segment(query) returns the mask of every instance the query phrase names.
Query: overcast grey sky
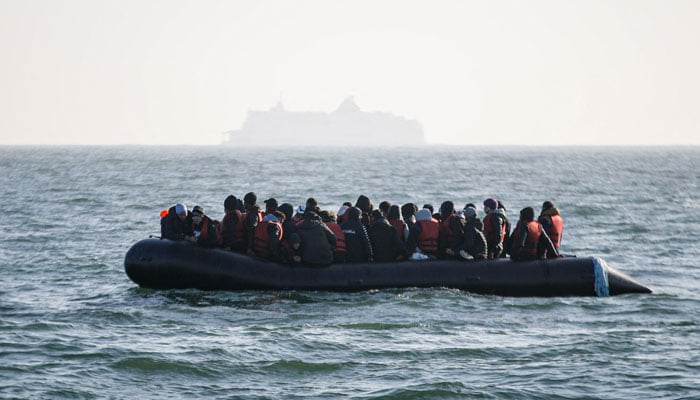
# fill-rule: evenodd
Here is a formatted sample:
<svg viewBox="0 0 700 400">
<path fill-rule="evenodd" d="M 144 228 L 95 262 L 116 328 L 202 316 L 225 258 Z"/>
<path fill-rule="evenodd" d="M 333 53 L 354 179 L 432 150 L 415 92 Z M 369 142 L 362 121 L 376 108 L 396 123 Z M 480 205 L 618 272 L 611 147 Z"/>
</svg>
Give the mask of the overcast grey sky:
<svg viewBox="0 0 700 400">
<path fill-rule="evenodd" d="M 74 0 L 0 0 L 0 144 L 217 144 L 223 131 L 240 128 L 248 110 L 267 110 L 281 98 L 289 111 L 333 111 L 347 95 L 354 95 L 359 106 L 365 111 L 385 111 L 421 121 L 429 142 L 455 144 L 583 144 L 700 145 L 700 1 L 575 1 L 354 1 Z"/>
</svg>

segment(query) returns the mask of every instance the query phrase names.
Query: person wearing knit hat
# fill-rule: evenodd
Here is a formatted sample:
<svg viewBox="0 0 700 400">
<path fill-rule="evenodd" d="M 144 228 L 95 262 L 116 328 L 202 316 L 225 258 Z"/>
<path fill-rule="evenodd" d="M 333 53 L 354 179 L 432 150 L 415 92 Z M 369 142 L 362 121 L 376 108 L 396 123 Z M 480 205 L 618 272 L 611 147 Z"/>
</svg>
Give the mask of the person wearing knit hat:
<svg viewBox="0 0 700 400">
<path fill-rule="evenodd" d="M 558 251 L 560 247 L 563 231 L 563 220 L 559 209 L 550 201 L 545 201 L 543 204 L 541 213 L 537 221 L 540 223 L 552 242 L 554 246 Z"/>
<path fill-rule="evenodd" d="M 161 238 L 163 239 L 195 241 L 191 227 L 191 219 L 186 206 L 184 203 L 178 203 L 169 209 L 167 214 L 161 220 Z"/>
<path fill-rule="evenodd" d="M 506 237 L 506 220 L 505 215 L 502 210 L 498 209 L 498 201 L 494 198 L 487 198 L 483 203 L 486 215 L 483 220 L 484 229 L 482 230 L 487 242 L 488 259 L 500 258 L 502 253 L 504 252 L 504 241 Z"/>
</svg>

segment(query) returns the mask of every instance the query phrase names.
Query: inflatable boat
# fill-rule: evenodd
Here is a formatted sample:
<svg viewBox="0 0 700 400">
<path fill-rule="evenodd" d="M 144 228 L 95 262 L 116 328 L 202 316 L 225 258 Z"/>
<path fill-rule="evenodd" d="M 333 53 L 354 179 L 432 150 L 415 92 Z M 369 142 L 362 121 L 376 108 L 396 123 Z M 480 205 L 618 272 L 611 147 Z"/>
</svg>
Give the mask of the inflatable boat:
<svg viewBox="0 0 700 400">
<path fill-rule="evenodd" d="M 312 267 L 282 264 L 218 249 L 207 249 L 186 242 L 156 239 L 144 239 L 134 244 L 125 256 L 125 271 L 129 278 L 142 287 L 157 289 L 177 289 L 192 288 L 204 290 L 281 290 L 356 291 L 391 288 L 454 288 L 478 294 L 506 296 L 607 296 L 634 293 L 651 293 L 650 289 L 608 265 L 598 257 L 567 257 L 549 260 L 517 262 L 506 259 L 476 261 L 444 260 L 334 264 L 327 267 Z"/>
</svg>

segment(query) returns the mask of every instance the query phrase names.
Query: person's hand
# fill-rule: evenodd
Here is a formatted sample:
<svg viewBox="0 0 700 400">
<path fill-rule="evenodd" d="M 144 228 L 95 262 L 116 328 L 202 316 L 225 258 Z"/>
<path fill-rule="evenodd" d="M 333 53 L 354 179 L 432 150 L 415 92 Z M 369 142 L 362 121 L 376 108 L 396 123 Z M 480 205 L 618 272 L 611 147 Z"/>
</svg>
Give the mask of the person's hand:
<svg viewBox="0 0 700 400">
<path fill-rule="evenodd" d="M 300 263 L 301 261 L 301 257 L 297 255 L 293 256 L 293 259 L 295 263 Z"/>
<path fill-rule="evenodd" d="M 446 254 L 450 256 L 454 256 L 455 254 L 453 250 L 449 248 L 448 247 L 445 251 Z"/>
</svg>

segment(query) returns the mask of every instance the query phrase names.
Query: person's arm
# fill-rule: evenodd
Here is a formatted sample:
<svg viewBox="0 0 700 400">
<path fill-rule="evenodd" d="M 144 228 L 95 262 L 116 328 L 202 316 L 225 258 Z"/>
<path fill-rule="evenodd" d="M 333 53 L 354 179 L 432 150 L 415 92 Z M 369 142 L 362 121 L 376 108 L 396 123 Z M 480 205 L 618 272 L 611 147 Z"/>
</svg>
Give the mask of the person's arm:
<svg viewBox="0 0 700 400">
<path fill-rule="evenodd" d="M 543 227 L 538 242 L 537 255 L 540 260 L 546 258 L 548 259 L 560 257 L 551 240 Z"/>
</svg>

